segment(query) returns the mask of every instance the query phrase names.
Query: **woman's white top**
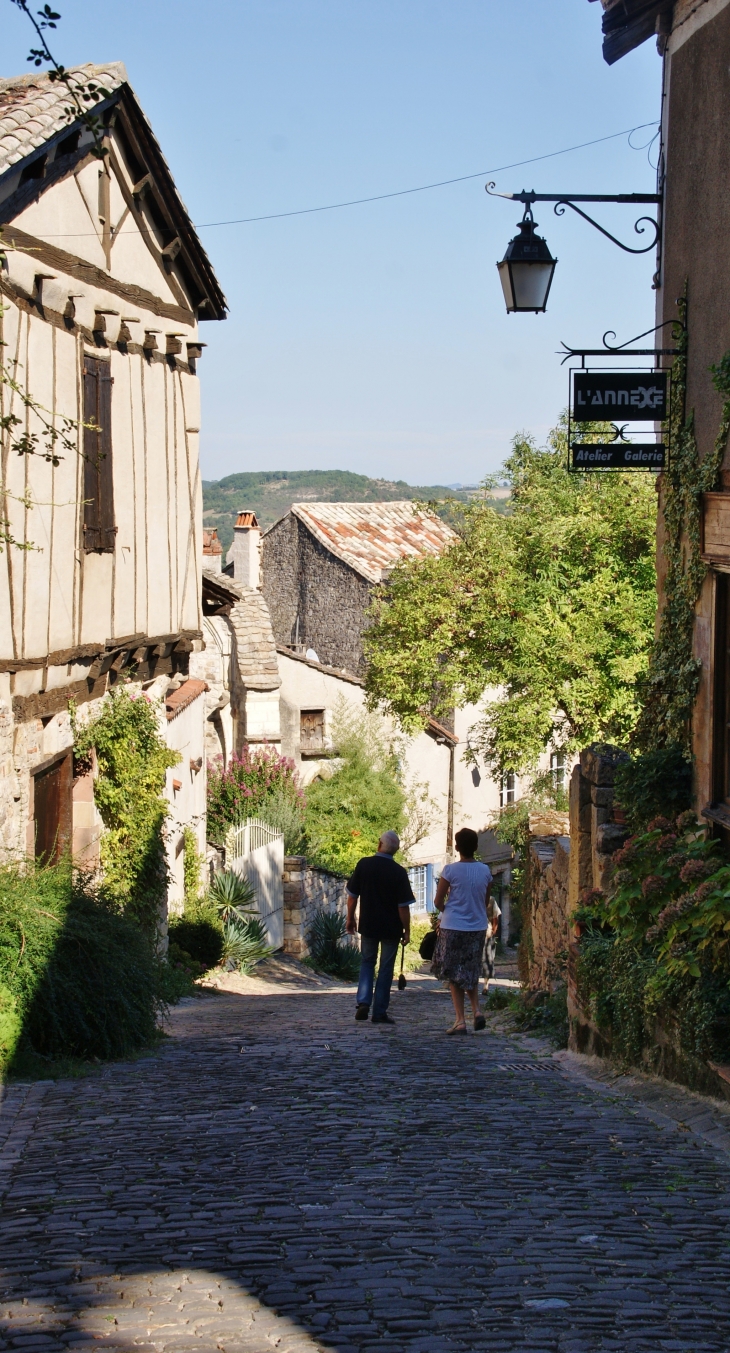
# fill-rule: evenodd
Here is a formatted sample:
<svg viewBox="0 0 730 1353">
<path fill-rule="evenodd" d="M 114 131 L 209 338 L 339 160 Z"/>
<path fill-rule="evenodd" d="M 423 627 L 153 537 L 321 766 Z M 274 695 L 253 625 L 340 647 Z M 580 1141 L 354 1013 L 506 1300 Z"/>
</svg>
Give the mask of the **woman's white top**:
<svg viewBox="0 0 730 1353">
<path fill-rule="evenodd" d="M 446 865 L 442 870 L 441 877 L 449 883 L 449 890 L 440 925 L 442 929 L 469 931 L 487 930 L 488 923 L 486 893 L 493 876 L 487 865 L 477 861 L 462 861 Z"/>
</svg>

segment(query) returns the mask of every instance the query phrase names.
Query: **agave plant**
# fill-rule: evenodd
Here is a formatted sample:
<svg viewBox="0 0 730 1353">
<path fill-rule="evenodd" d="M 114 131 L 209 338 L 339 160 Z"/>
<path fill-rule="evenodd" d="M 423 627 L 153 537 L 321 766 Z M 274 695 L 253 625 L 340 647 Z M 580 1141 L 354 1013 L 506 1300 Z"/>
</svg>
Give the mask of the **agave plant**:
<svg viewBox="0 0 730 1353">
<path fill-rule="evenodd" d="M 271 954 L 274 950 L 267 944 L 265 927 L 261 918 L 254 916 L 241 917 L 236 912 L 223 922 L 223 959 L 228 970 L 236 968 L 243 973 L 248 973 L 260 962 Z"/>
<path fill-rule="evenodd" d="M 311 964 L 318 971 L 347 980 L 356 980 L 359 974 L 360 956 L 358 949 L 346 942 L 346 920 L 340 913 L 318 909 L 314 914 L 307 938 L 309 944 Z"/>
<path fill-rule="evenodd" d="M 246 920 L 248 915 L 256 911 L 256 896 L 254 887 L 245 877 L 232 870 L 224 870 L 215 874 L 209 888 L 208 899 L 224 923 L 235 919 Z"/>
</svg>

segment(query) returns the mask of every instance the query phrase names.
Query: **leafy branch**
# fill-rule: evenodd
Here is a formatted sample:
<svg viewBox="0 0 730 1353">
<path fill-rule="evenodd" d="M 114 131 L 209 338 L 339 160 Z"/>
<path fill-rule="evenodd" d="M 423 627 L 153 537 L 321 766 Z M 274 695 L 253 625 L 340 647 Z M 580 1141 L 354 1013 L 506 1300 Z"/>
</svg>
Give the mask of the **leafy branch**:
<svg viewBox="0 0 730 1353">
<path fill-rule="evenodd" d="M 80 120 L 91 134 L 94 142 L 91 154 L 99 159 L 104 159 L 108 149 L 103 145 L 104 129 L 102 121 L 90 108 L 106 96 L 104 87 L 91 80 L 81 81 L 76 74 L 69 71 L 54 58 L 44 34 L 48 29 L 55 30 L 62 16 L 46 3 L 34 16 L 26 0 L 11 0 L 29 21 L 36 33 L 40 46 L 31 48 L 27 60 L 39 68 L 46 61 L 49 65 L 48 77 L 51 82 L 64 84 L 70 101 L 63 110 L 68 123 Z"/>
</svg>

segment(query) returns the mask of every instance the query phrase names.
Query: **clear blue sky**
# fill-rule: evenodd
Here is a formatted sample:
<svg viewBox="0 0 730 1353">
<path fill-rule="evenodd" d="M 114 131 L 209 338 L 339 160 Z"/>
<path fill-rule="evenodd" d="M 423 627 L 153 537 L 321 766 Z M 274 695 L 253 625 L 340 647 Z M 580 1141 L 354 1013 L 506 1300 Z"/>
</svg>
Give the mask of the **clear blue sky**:
<svg viewBox="0 0 730 1353">
<path fill-rule="evenodd" d="M 630 258 L 576 218 L 557 220 L 546 203 L 534 213 L 559 263 L 546 316 L 506 316 L 495 266 L 522 212 L 515 204 L 487 198 L 479 177 L 467 183 L 328 213 L 200 231 L 231 306 L 228 321 L 202 325 L 208 347 L 199 368 L 203 385 L 202 473 L 211 479 L 240 470 L 339 468 L 416 483 L 471 482 L 498 468 L 518 428 L 542 438 L 566 401 L 567 377 L 555 354 L 561 340 L 597 343 L 607 327 L 626 339 L 653 323 L 652 256 Z M 608 69 L 601 56 L 600 5 L 581 0 L 204 0 L 57 1 L 64 18 L 52 40 L 64 64 L 121 59 L 162 145 L 182 195 L 196 224 L 296 209 L 406 188 L 527 159 L 658 118 L 661 65 L 652 41 Z M 632 150 L 625 138 L 497 175 L 500 189 L 589 192 L 654 191 L 654 176 L 645 150 Z M 6 0 L 2 8 L 2 74 L 24 73 L 29 42 L 26 19 Z M 606 226 L 630 241 L 635 217 L 628 207 L 596 208 Z"/>
</svg>

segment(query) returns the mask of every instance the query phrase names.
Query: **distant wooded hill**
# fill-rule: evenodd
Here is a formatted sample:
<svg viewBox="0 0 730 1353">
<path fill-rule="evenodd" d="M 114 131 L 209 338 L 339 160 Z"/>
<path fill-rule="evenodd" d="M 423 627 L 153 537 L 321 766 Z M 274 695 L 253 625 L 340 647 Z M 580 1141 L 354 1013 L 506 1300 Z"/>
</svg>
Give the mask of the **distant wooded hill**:
<svg viewBox="0 0 730 1353">
<path fill-rule="evenodd" d="M 254 511 L 262 528 L 266 528 L 286 513 L 295 501 L 329 501 L 338 502 L 411 500 L 468 501 L 478 491 L 466 489 L 454 490 L 442 485 L 412 486 L 403 481 L 394 482 L 376 479 L 346 471 L 255 472 L 232 474 L 218 481 L 203 481 L 203 520 L 206 528 L 216 527 L 225 552 L 233 539 L 233 526 L 237 512 L 243 508 Z"/>
</svg>

